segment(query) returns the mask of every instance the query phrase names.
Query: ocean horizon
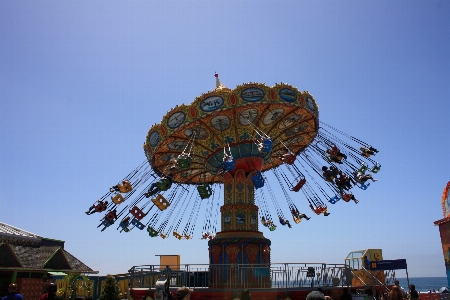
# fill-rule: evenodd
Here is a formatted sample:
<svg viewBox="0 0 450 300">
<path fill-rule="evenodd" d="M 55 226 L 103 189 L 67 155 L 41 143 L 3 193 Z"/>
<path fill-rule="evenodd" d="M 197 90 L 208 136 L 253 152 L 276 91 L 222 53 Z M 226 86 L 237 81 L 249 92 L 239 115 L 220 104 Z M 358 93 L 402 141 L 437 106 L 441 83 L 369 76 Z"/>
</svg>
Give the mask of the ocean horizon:
<svg viewBox="0 0 450 300">
<path fill-rule="evenodd" d="M 409 284 L 414 284 L 418 292 L 426 292 L 433 291 L 433 290 L 437 292 L 441 287 L 448 287 L 447 277 L 409 277 Z M 404 288 L 407 292 L 409 290 L 407 278 L 397 278 L 399 281 L 400 286 Z"/>
</svg>

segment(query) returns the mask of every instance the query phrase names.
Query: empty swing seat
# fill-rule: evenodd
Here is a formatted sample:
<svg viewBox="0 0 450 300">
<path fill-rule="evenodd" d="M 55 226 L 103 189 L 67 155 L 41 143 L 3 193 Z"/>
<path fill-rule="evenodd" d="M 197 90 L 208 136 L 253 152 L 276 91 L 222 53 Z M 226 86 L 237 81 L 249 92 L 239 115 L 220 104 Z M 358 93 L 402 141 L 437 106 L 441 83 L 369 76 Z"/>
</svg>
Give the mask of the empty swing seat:
<svg viewBox="0 0 450 300">
<path fill-rule="evenodd" d="M 327 202 L 330 202 L 332 204 L 334 204 L 341 199 L 340 198 L 338 195 L 336 195 Z"/>
<path fill-rule="evenodd" d="M 298 192 L 303 186 L 306 182 L 306 178 L 305 180 L 304 178 L 300 180 L 292 189 L 292 191 Z"/>
<path fill-rule="evenodd" d="M 170 204 L 168 200 L 164 198 L 160 193 L 157 197 L 152 199 L 152 202 L 162 211 L 166 209 L 170 206 Z"/>
<path fill-rule="evenodd" d="M 180 240 L 183 238 L 182 235 L 181 235 L 175 231 L 173 232 L 173 236 Z"/>
<path fill-rule="evenodd" d="M 362 173 L 363 175 L 364 173 L 368 168 L 368 166 L 364 164 L 362 164 L 360 168 L 359 167 L 358 172 Z"/>
<path fill-rule="evenodd" d="M 136 206 L 134 206 L 131 210 L 130 208 L 130 212 L 136 219 L 140 220 L 144 217 L 145 217 L 146 214 L 140 209 Z"/>
<path fill-rule="evenodd" d="M 362 184 L 359 186 L 362 190 L 366 190 L 370 184 L 371 183 L 366 183 L 368 184 Z"/>
<path fill-rule="evenodd" d="M 145 225 L 141 223 L 138 219 L 134 218 L 133 218 L 131 222 L 132 224 L 133 225 L 139 229 L 142 230 L 145 228 Z"/>
<path fill-rule="evenodd" d="M 377 163 L 377 164 L 372 167 L 369 171 L 373 173 L 376 173 L 380 170 L 381 166 L 381 165 Z"/>
<path fill-rule="evenodd" d="M 181 169 L 186 169 L 190 168 L 192 159 L 191 158 L 190 156 L 186 156 L 178 158 L 178 167 Z"/>
<path fill-rule="evenodd" d="M 208 184 L 205 184 L 197 186 L 197 189 L 201 198 L 201 199 L 205 199 L 209 198 L 212 194 L 212 190 L 210 185 Z"/>
<path fill-rule="evenodd" d="M 283 161 L 287 164 L 291 165 L 295 163 L 296 159 L 296 155 L 295 154 L 291 154 L 287 156 L 286 156 Z"/>
<path fill-rule="evenodd" d="M 150 226 L 148 226 L 147 231 L 149 232 L 149 236 L 151 237 L 155 237 L 159 235 L 158 232 L 159 231 L 157 231 Z"/>
<path fill-rule="evenodd" d="M 224 161 L 223 163 L 223 167 L 226 171 L 230 171 L 234 170 L 235 166 L 235 163 L 233 159 L 229 161 Z"/>
<path fill-rule="evenodd" d="M 256 172 L 258 173 L 254 176 L 252 176 L 252 179 L 255 189 L 262 188 L 264 185 L 264 180 L 262 176 L 261 172 Z"/>
<path fill-rule="evenodd" d="M 263 146 L 262 148 L 262 152 L 267 152 L 271 151 L 272 147 L 272 140 L 270 139 L 263 139 L 262 146 Z"/>
</svg>

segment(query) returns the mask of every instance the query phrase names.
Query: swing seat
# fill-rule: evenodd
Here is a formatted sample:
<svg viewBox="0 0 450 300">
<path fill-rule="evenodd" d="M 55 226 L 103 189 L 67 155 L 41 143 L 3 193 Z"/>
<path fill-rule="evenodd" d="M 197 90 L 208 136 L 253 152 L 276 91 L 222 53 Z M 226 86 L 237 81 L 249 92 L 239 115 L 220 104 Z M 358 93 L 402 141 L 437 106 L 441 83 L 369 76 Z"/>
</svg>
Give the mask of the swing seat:
<svg viewBox="0 0 450 300">
<path fill-rule="evenodd" d="M 316 208 L 315 210 L 314 208 L 314 212 L 318 215 L 320 215 L 322 213 L 320 209 Z"/>
<path fill-rule="evenodd" d="M 365 172 L 368 168 L 368 166 L 364 164 L 362 164 L 360 168 L 359 167 L 358 172 L 364 174 Z"/>
<path fill-rule="evenodd" d="M 272 231 L 276 230 L 276 225 L 271 225 L 269 228 L 270 231 Z"/>
<path fill-rule="evenodd" d="M 351 194 L 344 194 L 342 197 L 343 200 L 347 202 L 349 202 L 351 199 L 353 195 Z"/>
<path fill-rule="evenodd" d="M 136 219 L 140 220 L 144 217 L 145 217 L 146 214 L 140 209 L 136 206 L 134 206 L 131 210 L 130 208 L 130 212 Z"/>
<path fill-rule="evenodd" d="M 165 199 L 160 193 L 157 197 L 152 199 L 152 202 L 162 211 L 166 209 L 170 206 L 170 204 L 167 199 Z"/>
<path fill-rule="evenodd" d="M 119 192 L 123 193 L 127 193 L 131 191 L 132 191 L 132 184 L 131 186 L 130 182 L 126 181 L 122 184 L 119 184 L 117 185 Z"/>
<path fill-rule="evenodd" d="M 191 236 L 185 233 L 184 236 L 184 237 L 186 240 L 190 240 L 191 238 Z"/>
<path fill-rule="evenodd" d="M 106 219 L 111 222 L 114 223 L 114 221 L 116 217 L 114 213 L 110 212 L 109 212 L 105 215 L 105 219 Z"/>
<path fill-rule="evenodd" d="M 149 232 L 149 236 L 152 237 L 154 237 L 158 236 L 158 232 L 150 226 L 148 226 L 147 231 Z"/>
<path fill-rule="evenodd" d="M 161 191 L 166 191 L 171 187 L 172 183 L 169 179 L 165 178 L 163 179 L 162 179 L 158 182 L 156 184 L 160 192 Z"/>
<path fill-rule="evenodd" d="M 230 171 L 234 170 L 235 166 L 235 163 L 233 158 L 231 161 L 224 161 L 223 163 L 223 167 L 226 171 Z"/>
<path fill-rule="evenodd" d="M 102 212 L 106 210 L 107 209 L 106 205 L 102 204 L 97 204 L 99 205 L 95 205 L 95 208 L 94 206 L 96 212 Z"/>
<path fill-rule="evenodd" d="M 108 219 L 106 217 L 102 220 L 101 225 L 105 226 L 105 228 L 108 227 L 114 223 L 115 222 Z"/>
<path fill-rule="evenodd" d="M 341 199 L 340 198 L 338 195 L 335 195 L 334 197 L 327 201 L 330 202 L 332 204 L 334 204 Z"/>
<path fill-rule="evenodd" d="M 181 235 L 175 231 L 173 232 L 173 236 L 180 240 L 183 238 L 182 235 Z"/>
<path fill-rule="evenodd" d="M 128 216 L 126 217 L 121 221 L 119 225 L 120 225 L 121 228 L 125 229 L 129 224 L 130 217 Z"/>
<path fill-rule="evenodd" d="M 166 239 L 168 237 L 162 233 L 160 233 L 160 236 L 164 239 Z"/>
<path fill-rule="evenodd" d="M 304 178 L 300 180 L 292 189 L 292 191 L 297 192 L 301 189 L 306 182 L 306 178 L 305 180 Z"/>
<path fill-rule="evenodd" d="M 338 148 L 334 146 L 331 150 L 329 150 L 330 157 L 331 156 L 337 156 L 339 151 L 339 150 Z"/>
<path fill-rule="evenodd" d="M 261 172 L 256 172 L 258 173 L 254 176 L 252 176 L 252 180 L 254 184 L 255 189 L 262 188 L 264 185 L 264 180 L 262 176 Z"/>
<path fill-rule="evenodd" d="M 178 167 L 181 169 L 186 169 L 190 168 L 192 160 L 190 156 L 183 156 L 178 158 Z"/>
<path fill-rule="evenodd" d="M 377 163 L 377 164 L 372 167 L 369 171 L 373 173 L 378 173 L 379 169 L 380 171 L 381 165 Z"/>
<path fill-rule="evenodd" d="M 197 186 L 197 189 L 201 198 L 201 199 L 205 199 L 209 198 L 212 194 L 212 190 L 210 185 L 208 184 L 205 184 Z"/>
<path fill-rule="evenodd" d="M 133 225 L 139 229 L 142 230 L 145 228 L 145 225 L 141 223 L 138 219 L 134 218 L 133 219 L 131 222 L 132 224 Z"/>
<path fill-rule="evenodd" d="M 265 138 L 267 139 L 263 139 L 262 144 L 263 147 L 262 148 L 261 152 L 267 152 L 271 151 L 272 147 L 272 141 L 273 140 Z"/>
<path fill-rule="evenodd" d="M 301 222 L 301 218 L 296 216 L 293 216 L 293 219 L 296 224 L 300 223 Z"/>
<path fill-rule="evenodd" d="M 363 190 L 366 190 L 370 184 L 371 183 L 366 183 L 368 184 L 362 184 L 358 186 Z"/>
<path fill-rule="evenodd" d="M 291 165 L 295 163 L 296 159 L 296 155 L 295 154 L 291 154 L 285 157 L 283 157 L 284 159 L 283 161 L 287 164 Z"/>
<path fill-rule="evenodd" d="M 123 202 L 125 201 L 125 200 L 121 194 L 116 194 L 115 196 L 111 196 L 111 200 L 112 200 L 114 204 L 118 205 Z"/>
</svg>

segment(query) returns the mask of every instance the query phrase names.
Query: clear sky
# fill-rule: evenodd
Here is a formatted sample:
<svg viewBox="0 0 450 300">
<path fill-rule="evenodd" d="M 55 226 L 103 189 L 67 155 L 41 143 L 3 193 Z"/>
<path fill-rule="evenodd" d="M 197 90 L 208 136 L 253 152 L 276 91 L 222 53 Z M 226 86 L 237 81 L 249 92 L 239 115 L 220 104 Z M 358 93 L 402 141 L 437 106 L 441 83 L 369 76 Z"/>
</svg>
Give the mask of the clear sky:
<svg viewBox="0 0 450 300">
<path fill-rule="evenodd" d="M 446 276 L 438 228 L 432 223 L 442 218 L 441 194 L 450 177 L 449 143 L 450 129 L 450 1 L 131 1 L 4 1 L 0 3 L 0 217 L 0 221 L 43 236 L 66 241 L 66 249 L 101 274 L 125 273 L 132 265 L 159 264 L 158 254 L 181 254 L 181 263 L 208 263 L 207 242 L 198 238 L 191 241 L 148 237 L 145 231 L 134 230 L 127 234 L 110 228 L 103 232 L 98 229 L 100 215 L 86 216 L 86 209 L 145 159 L 142 147 L 151 124 L 159 123 L 168 110 L 183 103 L 188 104 L 201 94 L 214 89 L 214 72 L 219 72 L 222 83 L 231 88 L 245 82 L 263 82 L 270 86 L 278 82 L 285 82 L 312 93 L 320 107 L 320 120 L 373 145 L 381 151 L 376 158 L 383 164 L 377 182 L 361 195 L 359 204 L 341 202 L 333 206 L 331 216 L 316 217 L 291 229 L 281 228 L 272 233 L 262 228 L 264 235 L 272 241 L 272 262 L 309 262 L 342 263 L 349 251 L 370 248 L 381 248 L 385 259 L 407 258 L 409 276 Z M 301 194 L 295 200 L 301 210 L 307 210 L 307 203 Z M 199 229 L 204 220 L 198 219 Z"/>
</svg>

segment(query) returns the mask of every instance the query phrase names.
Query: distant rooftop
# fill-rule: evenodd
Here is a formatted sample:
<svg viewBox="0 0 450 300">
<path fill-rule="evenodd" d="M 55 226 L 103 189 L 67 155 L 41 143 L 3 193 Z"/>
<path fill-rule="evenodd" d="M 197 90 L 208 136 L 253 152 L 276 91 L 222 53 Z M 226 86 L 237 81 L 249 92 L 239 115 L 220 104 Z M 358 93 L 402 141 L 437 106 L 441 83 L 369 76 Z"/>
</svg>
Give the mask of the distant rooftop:
<svg viewBox="0 0 450 300">
<path fill-rule="evenodd" d="M 57 240 L 43 237 L 7 224 L 0 222 L 0 270 L 5 271 L 15 271 L 19 270 L 34 271 L 58 271 L 69 272 L 98 273 L 98 271 L 94 271 L 70 253 L 64 250 L 64 241 Z"/>
<path fill-rule="evenodd" d="M 40 243 L 43 238 L 44 237 L 38 235 L 18 228 L 11 225 L 10 225 L 0 222 L 0 242 L 5 241 L 18 240 L 22 240 L 29 241 L 35 243 Z"/>
</svg>

